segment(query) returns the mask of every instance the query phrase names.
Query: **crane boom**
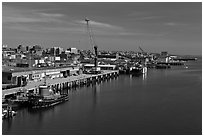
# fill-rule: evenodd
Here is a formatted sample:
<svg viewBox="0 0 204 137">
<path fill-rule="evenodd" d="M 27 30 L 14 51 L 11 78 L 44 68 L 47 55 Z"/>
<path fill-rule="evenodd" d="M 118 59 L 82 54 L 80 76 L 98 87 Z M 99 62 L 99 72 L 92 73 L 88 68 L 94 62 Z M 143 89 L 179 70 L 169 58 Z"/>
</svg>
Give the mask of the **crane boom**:
<svg viewBox="0 0 204 137">
<path fill-rule="evenodd" d="M 139 49 L 143 52 L 141 53 L 145 53 L 143 49 L 139 46 Z"/>
<path fill-rule="evenodd" d="M 98 61 L 97 62 L 98 54 L 97 48 L 98 48 L 94 40 L 93 33 L 89 24 L 89 21 L 91 21 L 87 18 L 85 18 L 85 20 L 87 24 L 87 30 L 89 37 L 90 41 L 90 45 L 93 47 L 94 51 L 94 56 L 95 54 L 94 61 L 95 71 L 97 71 Z"/>
<path fill-rule="evenodd" d="M 94 39 L 92 31 L 90 27 L 89 22 L 90 20 L 87 18 L 85 18 L 86 23 L 87 27 L 87 31 L 89 36 L 90 41 L 90 45 L 94 47 L 96 45 Z"/>
</svg>

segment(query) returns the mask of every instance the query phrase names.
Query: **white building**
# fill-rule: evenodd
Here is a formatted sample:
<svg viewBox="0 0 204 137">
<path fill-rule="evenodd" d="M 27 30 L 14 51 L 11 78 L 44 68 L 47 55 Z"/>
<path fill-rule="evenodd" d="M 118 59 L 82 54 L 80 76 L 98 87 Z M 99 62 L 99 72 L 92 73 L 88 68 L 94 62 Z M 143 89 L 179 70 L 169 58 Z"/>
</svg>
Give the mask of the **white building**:
<svg viewBox="0 0 204 137">
<path fill-rule="evenodd" d="M 101 70 L 115 70 L 116 69 L 116 65 L 112 65 L 106 64 L 108 65 L 98 65 L 98 68 L 99 66 Z M 85 64 L 84 67 L 86 69 L 90 69 L 94 68 L 94 64 Z"/>
<path fill-rule="evenodd" d="M 74 48 L 70 48 L 70 53 L 78 54 L 78 49 Z"/>
</svg>

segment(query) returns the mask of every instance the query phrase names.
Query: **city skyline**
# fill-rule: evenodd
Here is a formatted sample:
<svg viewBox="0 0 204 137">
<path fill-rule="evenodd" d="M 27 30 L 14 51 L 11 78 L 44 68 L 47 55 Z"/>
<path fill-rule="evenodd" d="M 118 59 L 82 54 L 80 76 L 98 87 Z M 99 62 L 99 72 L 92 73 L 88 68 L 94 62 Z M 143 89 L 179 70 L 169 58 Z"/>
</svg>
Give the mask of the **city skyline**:
<svg viewBox="0 0 204 137">
<path fill-rule="evenodd" d="M 16 47 L 20 44 L 27 45 L 39 44 L 45 48 L 52 46 L 59 46 L 64 48 L 73 47 L 81 49 L 88 49 L 92 50 L 89 40 L 86 28 L 86 23 L 84 20 L 86 16 L 91 20 L 90 24 L 93 31 L 96 43 L 100 50 L 126 50 L 139 51 L 138 47 L 141 46 L 146 52 L 156 52 L 167 51 L 172 54 L 189 55 L 202 55 L 202 2 L 186 3 L 173 3 L 165 2 L 161 3 L 155 2 L 141 3 L 143 2 L 125 3 L 89 3 L 91 2 L 83 3 L 73 3 L 69 2 L 63 3 L 52 3 L 48 2 L 40 3 L 33 3 L 29 2 L 25 3 L 8 3 L 2 2 L 2 44 L 6 44 L 10 47 Z"/>
</svg>

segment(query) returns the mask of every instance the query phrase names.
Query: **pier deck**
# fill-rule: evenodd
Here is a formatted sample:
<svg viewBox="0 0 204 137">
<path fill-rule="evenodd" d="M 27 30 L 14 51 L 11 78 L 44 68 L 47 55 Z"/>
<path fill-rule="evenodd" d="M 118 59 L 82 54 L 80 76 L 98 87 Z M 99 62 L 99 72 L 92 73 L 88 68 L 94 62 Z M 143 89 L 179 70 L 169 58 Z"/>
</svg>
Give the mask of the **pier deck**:
<svg viewBox="0 0 204 137">
<path fill-rule="evenodd" d="M 83 80 L 85 79 L 97 77 L 111 74 L 119 74 L 119 71 L 118 70 L 114 70 L 110 71 L 111 70 L 108 70 L 104 71 L 100 74 L 83 74 L 75 76 L 69 76 L 66 78 L 61 78 L 51 79 L 47 79 L 46 82 L 48 85 L 56 85 L 64 83 L 69 83 L 75 81 Z M 44 80 L 40 80 L 42 81 L 38 81 L 34 82 L 36 81 L 29 82 L 26 86 L 22 87 L 19 87 L 10 89 L 2 90 L 2 96 L 4 99 L 5 95 L 7 95 L 14 94 L 18 92 L 20 92 L 20 90 L 30 90 L 38 88 L 38 86 L 44 83 Z"/>
</svg>

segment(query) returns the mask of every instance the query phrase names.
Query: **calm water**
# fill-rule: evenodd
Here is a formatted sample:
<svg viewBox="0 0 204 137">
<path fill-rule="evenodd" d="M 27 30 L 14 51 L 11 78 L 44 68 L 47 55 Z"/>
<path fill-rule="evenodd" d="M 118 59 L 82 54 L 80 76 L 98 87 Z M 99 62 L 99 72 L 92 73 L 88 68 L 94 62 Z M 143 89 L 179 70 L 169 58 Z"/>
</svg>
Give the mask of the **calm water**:
<svg viewBox="0 0 204 137">
<path fill-rule="evenodd" d="M 3 134 L 74 134 L 114 134 L 118 135 L 123 134 L 201 134 L 202 126 L 202 64 L 201 60 L 194 62 L 187 62 L 189 69 L 184 69 L 183 66 L 174 67 L 168 70 L 162 70 L 150 69 L 147 75 L 138 77 L 133 77 L 126 75 L 121 75 L 116 79 L 109 80 L 92 86 L 79 88 L 69 91 L 70 95 L 70 101 L 64 103 L 56 106 L 54 108 L 38 111 L 30 111 L 26 109 L 19 110 L 17 115 L 12 119 L 2 121 Z"/>
</svg>

